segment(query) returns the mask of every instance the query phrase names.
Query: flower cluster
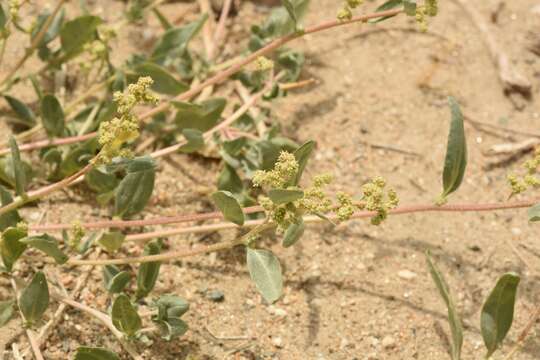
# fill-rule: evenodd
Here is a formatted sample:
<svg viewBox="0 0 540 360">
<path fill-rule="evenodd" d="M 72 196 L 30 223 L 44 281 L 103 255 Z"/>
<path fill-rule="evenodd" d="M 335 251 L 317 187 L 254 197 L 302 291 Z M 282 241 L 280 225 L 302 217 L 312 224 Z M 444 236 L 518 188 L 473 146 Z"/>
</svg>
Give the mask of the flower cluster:
<svg viewBox="0 0 540 360">
<path fill-rule="evenodd" d="M 363 195 L 362 202 L 359 206 L 359 208 L 376 212 L 378 214 L 371 219 L 371 223 L 378 226 L 382 221 L 386 219 L 389 210 L 394 208 L 398 205 L 399 201 L 397 194 L 393 189 L 389 189 L 385 194 L 386 181 L 381 177 L 377 177 L 370 182 L 362 186 Z"/>
<path fill-rule="evenodd" d="M 109 163 L 114 157 L 121 156 L 127 156 L 131 153 L 126 149 L 121 149 L 125 143 L 135 140 L 139 135 L 139 126 L 137 117 L 131 112 L 136 105 L 144 103 L 149 104 L 156 104 L 159 100 L 157 96 L 150 92 L 149 87 L 153 84 L 153 80 L 149 77 L 140 77 L 136 84 L 130 84 L 125 93 L 117 92 L 114 95 L 114 100 L 117 104 L 117 110 L 118 116 L 107 122 L 101 123 L 98 132 L 98 142 L 102 146 L 97 162 L 103 164 Z"/>
<path fill-rule="evenodd" d="M 535 176 L 538 168 L 540 165 L 540 147 L 535 150 L 534 158 L 526 161 L 523 165 L 527 172 L 520 180 L 516 174 L 510 174 L 508 177 L 508 181 L 512 189 L 512 195 L 518 194 L 523 192 L 530 187 L 536 187 L 540 186 L 540 180 Z"/>
<path fill-rule="evenodd" d="M 282 188 L 295 176 L 298 171 L 299 165 L 295 158 L 295 156 L 288 152 L 284 151 L 281 152 L 273 169 L 268 171 L 260 170 L 256 171 L 253 178 L 253 184 L 258 187 L 268 186 L 274 188 Z"/>
<path fill-rule="evenodd" d="M 19 17 L 19 10 L 22 4 L 21 0 L 10 0 L 9 3 L 9 11 L 11 18 L 13 22 L 17 22 Z"/>
<path fill-rule="evenodd" d="M 68 241 L 68 245 L 73 249 L 78 249 L 80 245 L 82 239 L 85 235 L 85 231 L 80 222 L 81 221 L 74 221 L 72 224 L 71 232 L 71 236 Z"/>
<path fill-rule="evenodd" d="M 353 15 L 352 10 L 356 8 L 362 4 L 364 0 L 346 0 L 344 5 L 342 9 L 338 12 L 337 16 L 338 20 L 343 21 L 351 20 Z"/>
<path fill-rule="evenodd" d="M 416 12 L 415 17 L 416 21 L 419 26 L 421 31 L 426 32 L 428 29 L 428 24 L 427 17 L 433 17 L 437 15 L 438 11 L 438 0 L 426 0 L 424 4 L 420 6 L 416 6 Z"/>
</svg>

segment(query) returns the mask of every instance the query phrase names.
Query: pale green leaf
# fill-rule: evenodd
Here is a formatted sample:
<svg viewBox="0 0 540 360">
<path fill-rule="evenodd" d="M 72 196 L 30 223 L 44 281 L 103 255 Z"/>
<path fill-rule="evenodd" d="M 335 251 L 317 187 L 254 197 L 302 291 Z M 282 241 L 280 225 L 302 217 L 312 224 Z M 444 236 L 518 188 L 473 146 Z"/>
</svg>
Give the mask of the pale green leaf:
<svg viewBox="0 0 540 360">
<path fill-rule="evenodd" d="M 285 189 L 272 189 L 268 192 L 268 196 L 272 201 L 273 203 L 278 205 L 292 202 L 303 198 L 304 194 L 303 190 Z"/>
<path fill-rule="evenodd" d="M 458 103 L 454 98 L 450 97 L 449 102 L 452 114 L 451 119 L 450 131 L 449 133 L 445 160 L 443 174 L 443 192 L 441 197 L 444 198 L 451 193 L 457 190 L 461 184 L 464 176 L 467 163 L 467 147 L 462 113 Z"/>
<path fill-rule="evenodd" d="M 281 267 L 278 258 L 273 253 L 268 250 L 262 249 L 255 249 L 247 248 L 247 264 L 250 275 L 260 293 L 268 303 L 273 303 L 281 297 L 283 284 L 282 281 Z"/>
<path fill-rule="evenodd" d="M 219 191 L 212 194 L 212 199 L 222 213 L 225 219 L 234 223 L 238 225 L 244 225 L 245 217 L 242 209 L 238 201 L 233 194 L 227 191 Z"/>
<path fill-rule="evenodd" d="M 115 300 L 112 306 L 111 315 L 112 321 L 114 326 L 119 330 L 128 336 L 133 337 L 136 333 L 142 326 L 142 321 L 136 310 L 130 301 L 128 297 L 124 294 L 120 294 Z"/>
<path fill-rule="evenodd" d="M 49 304 L 49 291 L 47 281 L 45 275 L 41 271 L 36 273 L 28 285 L 22 292 L 19 298 L 19 307 L 23 315 L 26 322 L 31 326 L 41 319 Z"/>
<path fill-rule="evenodd" d="M 120 360 L 119 356 L 113 352 L 109 350 L 104 348 L 94 347 L 87 347 L 83 346 L 78 348 L 75 356 L 74 360 Z"/>
<path fill-rule="evenodd" d="M 58 264 L 63 264 L 70 258 L 59 249 L 58 242 L 55 238 L 47 234 L 42 234 L 44 235 L 26 237 L 20 240 L 20 242 L 37 249 L 52 257 L 56 262 Z"/>
</svg>

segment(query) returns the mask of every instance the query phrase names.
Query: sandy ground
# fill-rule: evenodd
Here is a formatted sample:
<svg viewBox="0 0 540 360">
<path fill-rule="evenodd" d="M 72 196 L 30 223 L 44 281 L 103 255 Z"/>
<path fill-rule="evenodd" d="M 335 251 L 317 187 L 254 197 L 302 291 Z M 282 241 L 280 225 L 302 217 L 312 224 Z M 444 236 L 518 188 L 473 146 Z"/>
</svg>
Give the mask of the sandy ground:
<svg viewBox="0 0 540 360">
<path fill-rule="evenodd" d="M 241 249 L 164 265 L 155 293 L 173 292 L 190 300 L 192 308 L 186 317 L 192 331 L 179 340 L 169 343 L 158 340 L 148 347 L 138 346 L 145 359 L 449 359 L 446 311 L 425 266 L 424 252 L 429 249 L 444 272 L 455 295 L 466 326 L 463 359 L 480 359 L 484 353 L 479 326 L 479 310 L 493 285 L 502 273 L 513 270 L 522 276 L 514 324 L 503 350 L 508 351 L 539 300 L 538 280 L 540 245 L 534 224 L 528 224 L 525 210 L 486 213 L 427 213 L 392 217 L 378 228 L 365 221 L 352 221 L 334 228 L 322 225 L 311 225 L 299 245 L 285 250 L 270 238 L 267 243 L 281 258 L 286 279 L 284 297 L 271 307 L 264 304 L 249 279 Z M 288 135 L 300 142 L 310 139 L 318 141 L 317 153 L 307 169 L 308 176 L 329 171 L 337 177 L 332 189 L 358 193 L 361 184 L 380 174 L 398 191 L 402 204 L 430 204 L 438 196 L 449 121 L 446 96 L 456 96 L 470 118 L 525 131 L 538 131 L 540 105 L 538 90 L 540 59 L 527 49 L 531 33 L 539 33 L 540 14 L 532 9 L 540 5 L 537 0 L 505 1 L 497 24 L 490 27 L 515 66 L 533 82 L 533 98 L 519 111 L 504 94 L 485 44 L 471 20 L 454 1 L 442 2 L 440 16 L 433 20 L 426 35 L 415 31 L 415 25 L 403 17 L 374 28 L 367 25 L 356 25 L 309 36 L 294 44 L 304 50 L 308 59 L 303 78 L 316 78 L 319 84 L 292 93 L 274 104 L 275 117 Z M 208 211 L 213 207 L 205 194 L 213 189 L 218 169 L 217 163 L 177 154 L 160 163 L 155 194 L 145 216 Z M 464 183 L 450 201 L 476 203 L 505 201 L 509 192 L 505 179 L 508 172 L 519 168 L 520 161 L 486 170 L 491 158 L 483 154 L 492 145 L 509 141 L 466 126 L 470 162 Z M 71 309 L 46 344 L 46 359 L 64 359 L 80 344 L 101 345 L 120 351 L 119 345 L 100 325 Z M 106 216 L 107 210 L 97 210 L 82 187 L 48 198 L 37 207 L 23 210 L 33 222 L 45 209 L 48 222 L 73 220 L 83 216 Z M 108 300 L 102 289 L 101 269 L 94 269 L 81 299 L 104 310 Z M 169 249 L 226 240 L 238 234 L 231 232 L 168 238 Z M 339 5 L 335 1 L 321 0 L 314 3 L 305 23 L 311 25 L 333 16 Z M 532 335 L 515 359 L 530 360 L 540 358 L 540 338 Z M 244 3 L 239 15 L 249 23 L 263 15 L 263 10 Z M 487 19 L 501 1 L 474 2 Z M 17 320 L 0 329 L 0 345 L 21 325 Z M 72 286 L 79 272 L 65 268 L 59 275 Z M 215 289 L 224 293 L 224 302 L 215 303 L 207 295 Z M 186 5 L 175 3 L 166 5 L 168 15 Z M 529 268 L 512 252 L 512 245 L 528 260 Z M 242 34 L 249 24 L 234 24 L 235 33 Z M 125 255 L 139 253 L 139 246 L 127 246 Z M 7 282 L 1 282 L 0 296 L 8 296 Z M 131 29 L 132 39 L 141 36 L 142 29 Z M 380 149 L 377 145 L 399 149 L 403 152 Z M 525 138 L 514 136 L 514 142 Z"/>
</svg>

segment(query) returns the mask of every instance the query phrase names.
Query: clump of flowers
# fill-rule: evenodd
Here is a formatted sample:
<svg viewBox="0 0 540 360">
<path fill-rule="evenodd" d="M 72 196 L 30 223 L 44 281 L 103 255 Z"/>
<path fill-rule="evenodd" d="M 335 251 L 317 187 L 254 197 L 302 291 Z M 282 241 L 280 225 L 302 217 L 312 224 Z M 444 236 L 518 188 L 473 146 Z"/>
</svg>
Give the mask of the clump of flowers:
<svg viewBox="0 0 540 360">
<path fill-rule="evenodd" d="M 9 3 L 9 12 L 13 22 L 17 22 L 19 17 L 19 10 L 21 6 L 22 3 L 21 0 L 10 0 Z"/>
<path fill-rule="evenodd" d="M 68 241 L 68 245 L 73 249 L 78 249 L 80 245 L 81 241 L 85 235 L 85 231 L 83 227 L 80 222 L 81 221 L 74 221 L 72 224 L 71 232 L 71 236 Z"/>
<path fill-rule="evenodd" d="M 378 225 L 387 218 L 389 210 L 397 207 L 399 201 L 396 191 L 390 188 L 385 193 L 386 181 L 381 177 L 376 177 L 370 182 L 362 186 L 363 196 L 362 201 L 359 205 L 359 208 L 377 212 L 377 215 L 370 220 L 373 225 Z"/>
<path fill-rule="evenodd" d="M 117 104 L 117 110 L 118 116 L 107 122 L 101 123 L 98 132 L 98 139 L 99 143 L 102 147 L 97 160 L 98 163 L 103 164 L 109 163 L 113 158 L 118 156 L 129 157 L 131 153 L 128 149 L 121 149 L 125 143 L 135 140 L 139 135 L 139 126 L 137 117 L 132 112 L 133 108 L 139 104 L 158 104 L 159 98 L 149 90 L 154 81 L 149 77 L 140 77 L 136 84 L 130 84 L 125 92 L 116 92 L 114 95 L 114 100 Z"/>
<path fill-rule="evenodd" d="M 511 187 L 512 191 L 511 196 L 521 193 L 525 191 L 530 187 L 536 187 L 540 186 L 540 180 L 536 175 L 537 170 L 540 165 L 540 148 L 537 148 L 532 159 L 527 160 L 523 165 L 527 172 L 521 179 L 517 175 L 513 174 L 508 175 L 508 181 Z"/>
<path fill-rule="evenodd" d="M 345 221 L 351 218 L 357 209 L 364 209 L 377 212 L 376 216 L 372 218 L 372 223 L 378 225 L 387 217 L 388 210 L 397 206 L 399 200 L 394 190 L 385 191 L 386 184 L 383 178 L 378 177 L 371 182 L 363 186 L 363 201 L 359 204 L 355 204 L 351 196 L 343 192 L 337 192 L 335 204 L 324 189 L 334 180 L 330 174 L 322 174 L 314 177 L 311 185 L 305 188 L 301 188 L 293 184 L 299 169 L 299 165 L 294 155 L 284 151 L 280 155 L 273 169 L 266 171 L 258 171 L 254 174 L 253 181 L 254 186 L 270 188 L 268 196 L 264 195 L 259 196 L 258 201 L 265 211 L 269 219 L 277 224 L 278 232 L 284 232 L 290 225 L 299 223 L 299 218 L 305 214 L 313 214 L 319 216 L 332 212 L 336 214 L 339 221 Z M 277 189 L 290 191 L 297 195 L 291 202 L 276 202 L 272 200 L 272 191 Z"/>
<path fill-rule="evenodd" d="M 352 10 L 356 8 L 362 4 L 364 0 L 346 0 L 344 5 L 342 9 L 340 9 L 337 15 L 338 20 L 343 21 L 351 20 L 353 15 Z"/>
<path fill-rule="evenodd" d="M 426 0 L 423 5 L 416 6 L 416 10 L 415 17 L 416 21 L 419 26 L 421 31 L 426 32 L 428 29 L 428 24 L 427 17 L 433 17 L 437 15 L 438 11 L 438 0 Z"/>
</svg>

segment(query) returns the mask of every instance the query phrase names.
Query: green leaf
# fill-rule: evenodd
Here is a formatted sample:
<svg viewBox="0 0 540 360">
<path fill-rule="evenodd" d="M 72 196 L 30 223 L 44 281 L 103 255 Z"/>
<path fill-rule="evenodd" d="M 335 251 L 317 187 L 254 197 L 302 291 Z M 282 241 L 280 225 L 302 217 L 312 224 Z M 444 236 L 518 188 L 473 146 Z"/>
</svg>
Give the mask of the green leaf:
<svg viewBox="0 0 540 360">
<path fill-rule="evenodd" d="M 131 278 L 131 274 L 126 271 L 120 271 L 116 266 L 112 265 L 104 266 L 103 271 L 104 279 L 106 288 L 109 293 L 114 294 L 122 292 L 129 282 Z"/>
<path fill-rule="evenodd" d="M 300 238 L 303 234 L 305 229 L 305 224 L 302 218 L 300 217 L 299 217 L 297 222 L 290 225 L 289 226 L 285 232 L 282 244 L 285 247 L 289 247 L 295 244 Z"/>
<path fill-rule="evenodd" d="M 136 296 L 138 299 L 142 298 L 146 296 L 152 291 L 155 286 L 160 270 L 161 262 L 147 262 L 140 265 L 137 277 L 137 287 Z M 147 256 L 150 255 L 156 255 L 160 253 L 161 249 L 161 243 L 158 241 L 152 241 L 145 245 L 143 255 Z"/>
<path fill-rule="evenodd" d="M 16 141 L 14 137 L 10 135 L 9 143 L 11 151 L 11 155 L 13 166 L 14 175 L 16 192 L 19 196 L 24 196 L 26 193 L 27 180 L 26 173 L 24 166 L 22 163 L 18 146 Z"/>
<path fill-rule="evenodd" d="M 58 246 L 58 241 L 53 237 L 47 234 L 42 234 L 44 235 L 26 237 L 20 240 L 20 242 L 29 246 L 37 249 L 54 258 L 57 264 L 64 264 L 70 258 L 60 250 Z"/>
<path fill-rule="evenodd" d="M 118 231 L 109 232 L 102 234 L 96 243 L 109 253 L 113 253 L 117 251 L 122 245 L 124 241 L 126 236 L 122 232 Z"/>
<path fill-rule="evenodd" d="M 22 292 L 19 299 L 19 307 L 26 321 L 30 327 L 39 320 L 47 309 L 49 302 L 49 291 L 47 281 L 43 272 L 39 271 L 34 276 L 29 284 Z"/>
<path fill-rule="evenodd" d="M 488 358 L 495 352 L 506 336 L 512 324 L 513 320 L 514 308 L 517 289 L 520 279 L 519 275 L 512 273 L 506 273 L 500 278 L 484 304 L 481 313 L 481 328 L 482 334 L 487 351 L 486 358 Z"/>
<path fill-rule="evenodd" d="M 31 109 L 19 100 L 13 97 L 5 95 L 4 97 L 8 103 L 11 108 L 14 112 L 18 119 L 20 119 L 22 123 L 28 127 L 34 126 L 36 122 L 35 115 Z"/>
<path fill-rule="evenodd" d="M 12 226 L 16 226 L 22 219 L 16 210 L 13 210 L 0 215 L 0 232 Z M 0 184 L 0 197 L 1 205 L 3 206 L 7 205 L 13 201 L 11 194 Z"/>
<path fill-rule="evenodd" d="M 121 181 L 116 192 L 115 203 L 115 215 L 122 216 L 132 215 L 142 211 L 150 198 L 154 187 L 155 177 L 155 163 L 153 159 L 148 157 L 140 157 L 131 161 L 127 169 L 127 174 Z"/>
<path fill-rule="evenodd" d="M 162 333 L 162 338 L 166 340 L 166 341 L 170 341 L 174 338 L 181 336 L 187 332 L 188 326 L 186 322 L 181 319 L 177 318 L 171 318 L 167 320 L 169 321 L 157 320 L 154 321 L 159 327 Z"/>
<path fill-rule="evenodd" d="M 96 38 L 96 32 L 97 28 L 102 22 L 100 17 L 88 15 L 84 15 L 67 22 L 63 26 L 60 32 L 60 37 L 62 49 L 66 54 L 73 55 L 82 50 L 84 45 Z"/>
<path fill-rule="evenodd" d="M 7 20 L 7 18 L 4 10 L 2 4 L 0 4 L 0 31 L 4 30 Z"/>
<path fill-rule="evenodd" d="M 56 15 L 42 39 L 39 46 L 44 46 L 48 43 L 55 39 L 59 33 L 64 20 L 65 12 L 62 8 Z M 46 12 L 38 16 L 37 24 L 32 30 L 31 38 L 34 39 L 41 30 L 43 26 L 48 19 L 52 15 L 48 12 Z"/>
<path fill-rule="evenodd" d="M 119 330 L 125 334 L 129 337 L 133 337 L 136 333 L 142 326 L 142 321 L 133 305 L 131 303 L 128 297 L 124 294 L 120 294 L 115 300 L 112 307 L 111 314 L 113 325 Z"/>
<path fill-rule="evenodd" d="M 12 317 L 14 312 L 14 307 L 15 301 L 13 300 L 8 300 L 4 301 L 0 301 L 0 327 L 1 327 L 7 323 Z"/>
<path fill-rule="evenodd" d="M 247 248 L 247 264 L 250 275 L 260 293 L 268 303 L 272 303 L 279 299 L 282 294 L 282 280 L 281 267 L 278 258 L 273 253 L 268 250 L 262 249 L 257 249 Z"/>
<path fill-rule="evenodd" d="M 185 129 L 181 131 L 187 141 L 187 143 L 181 147 L 180 147 L 179 151 L 185 153 L 192 153 L 201 150 L 205 145 L 203 134 L 201 131 L 193 129 Z"/>
<path fill-rule="evenodd" d="M 26 249 L 27 245 L 19 241 L 23 238 L 27 236 L 27 232 L 21 228 L 15 227 L 9 227 L 3 231 L 2 236 L 2 240 L 0 244 L 0 253 L 4 265 L 8 271 L 12 270 L 14 264 Z"/>
<path fill-rule="evenodd" d="M 242 192 L 244 187 L 242 181 L 234 168 L 227 164 L 225 164 L 224 167 L 219 176 L 217 186 L 219 190 L 224 190 L 229 192 L 238 194 Z"/>
<path fill-rule="evenodd" d="M 409 16 L 415 16 L 416 14 L 416 9 L 417 3 L 416 5 L 416 0 L 403 0 L 404 9 L 405 13 Z"/>
<path fill-rule="evenodd" d="M 216 98 L 207 100 L 198 104 L 175 101 L 171 102 L 177 110 L 175 121 L 179 130 L 190 129 L 194 129 L 205 132 L 214 127 L 219 121 L 226 104 L 226 100 L 222 98 Z"/>
<path fill-rule="evenodd" d="M 41 103 L 41 114 L 44 128 L 50 136 L 62 136 L 64 132 L 65 120 L 64 112 L 60 103 L 57 98 L 53 95 L 47 95 L 43 96 Z"/>
<path fill-rule="evenodd" d="M 94 168 L 85 175 L 85 180 L 88 186 L 93 190 L 101 194 L 110 192 L 114 190 L 118 185 L 120 181 L 118 179 L 115 175 L 104 171 L 98 168 Z"/>
<path fill-rule="evenodd" d="M 269 198 L 271 199 L 273 203 L 278 205 L 292 202 L 300 199 L 304 197 L 304 192 L 301 190 L 276 189 L 271 189 L 268 193 Z"/>
<path fill-rule="evenodd" d="M 171 23 L 168 20 L 161 12 L 157 7 L 154 7 L 153 6 L 152 11 L 159 21 L 164 30 L 168 30 L 172 28 L 173 27 Z"/>
<path fill-rule="evenodd" d="M 158 42 L 152 53 L 152 60 L 161 61 L 172 53 L 174 52 L 180 54 L 184 53 L 190 40 L 201 30 L 208 17 L 208 14 L 203 14 L 199 19 L 184 26 L 183 27 L 173 28 L 166 31 Z"/>
<path fill-rule="evenodd" d="M 449 135 L 448 138 L 447 149 L 443 173 L 443 192 L 440 198 L 444 198 L 451 193 L 457 190 L 461 184 L 463 179 L 467 163 L 467 150 L 466 139 L 464 129 L 463 116 L 458 103 L 453 97 L 449 97 L 449 103 L 452 115 Z"/>
<path fill-rule="evenodd" d="M 388 0 L 376 9 L 375 12 L 381 12 L 397 8 L 403 6 L 403 0 Z M 397 15 L 393 15 L 391 16 L 387 16 L 375 19 L 370 20 L 367 22 L 372 23 L 377 23 L 386 20 L 395 16 Z"/>
<path fill-rule="evenodd" d="M 538 204 L 533 206 L 528 209 L 528 213 L 529 221 L 533 222 L 540 221 L 540 204 Z"/>
<path fill-rule="evenodd" d="M 179 318 L 189 310 L 189 303 L 185 300 L 175 295 L 170 295 L 166 294 L 159 297 L 155 304 L 158 309 L 158 315 L 154 316 L 154 320 L 162 320 L 167 321 L 171 318 Z"/>
<path fill-rule="evenodd" d="M 295 150 L 294 155 L 299 165 L 298 171 L 291 185 L 295 186 L 299 184 L 302 175 L 304 171 L 308 161 L 316 145 L 316 141 L 308 141 Z"/>
<path fill-rule="evenodd" d="M 119 356 L 113 352 L 109 350 L 104 348 L 94 347 L 87 347 L 83 346 L 78 348 L 75 356 L 74 360 L 120 360 Z"/>
<path fill-rule="evenodd" d="M 288 13 L 291 19 L 294 23 L 295 24 L 295 28 L 296 30 L 298 20 L 297 18 L 295 6 L 291 0 L 281 0 L 282 6 L 284 6 L 284 7 Z"/>
<path fill-rule="evenodd" d="M 244 224 L 245 218 L 243 211 L 238 201 L 233 194 L 227 191 L 218 191 L 211 195 L 212 199 L 216 205 L 222 213 L 225 219 L 234 223 L 240 226 Z"/>
<path fill-rule="evenodd" d="M 278 36 L 286 35 L 298 30 L 298 23 L 306 13 L 310 2 L 309 0 L 289 0 L 288 10 L 285 6 L 276 8 L 271 12 L 269 17 L 266 20 L 262 28 L 263 35 L 270 38 Z M 290 15 L 292 10 L 294 18 Z"/>
<path fill-rule="evenodd" d="M 430 273 L 448 309 L 448 318 L 452 335 L 452 341 L 451 354 L 453 360 L 460 360 L 461 356 L 461 350 L 463 342 L 463 327 L 458 313 L 455 304 L 454 300 L 447 284 L 442 274 L 433 262 L 429 253 L 430 252 L 426 252 L 426 258 Z"/>
<path fill-rule="evenodd" d="M 189 89 L 189 85 L 182 82 L 173 77 L 166 69 L 161 66 L 154 63 L 149 62 L 145 62 L 137 65 L 135 69 L 138 76 L 150 76 L 154 81 L 152 88 L 156 92 L 169 95 L 176 95 Z"/>
<path fill-rule="evenodd" d="M 232 140 L 227 141 L 223 141 L 222 146 L 224 151 L 228 153 L 230 155 L 234 157 L 236 157 L 247 143 L 247 139 L 244 137 L 239 137 L 239 138 Z"/>
</svg>

